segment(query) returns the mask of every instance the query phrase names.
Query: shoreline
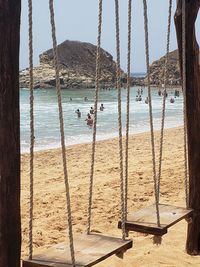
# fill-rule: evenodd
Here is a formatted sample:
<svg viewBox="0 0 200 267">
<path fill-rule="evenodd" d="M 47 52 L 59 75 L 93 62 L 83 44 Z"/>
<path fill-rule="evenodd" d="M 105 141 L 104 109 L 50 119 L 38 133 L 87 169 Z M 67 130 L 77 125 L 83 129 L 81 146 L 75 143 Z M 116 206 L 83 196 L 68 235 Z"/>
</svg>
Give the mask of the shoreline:
<svg viewBox="0 0 200 267">
<path fill-rule="evenodd" d="M 61 90 L 72 90 L 77 91 L 82 90 L 84 91 L 85 89 L 90 90 L 95 90 L 95 87 L 91 87 L 79 88 L 80 87 L 75 88 L 71 87 L 66 87 L 68 88 L 61 88 Z M 166 85 L 166 87 L 167 90 L 180 89 L 182 92 L 182 86 L 180 85 L 171 85 L 170 84 Z M 56 90 L 56 88 L 54 87 L 46 87 L 42 88 L 43 87 L 39 88 L 34 88 L 34 90 Z M 146 84 L 141 85 L 139 84 L 138 84 L 131 85 L 131 88 L 136 87 L 142 87 L 146 88 L 149 86 Z M 152 84 L 150 85 L 151 89 L 160 88 L 163 86 L 161 84 L 159 85 Z M 112 87 L 104 88 L 102 87 L 98 89 L 101 90 L 117 90 L 116 87 Z M 29 91 L 29 87 L 22 87 L 24 86 L 20 87 L 20 90 L 24 90 Z M 121 88 L 122 89 L 127 89 L 122 86 Z"/>
<path fill-rule="evenodd" d="M 61 149 L 61 146 L 54 146 L 56 147 L 44 148 L 39 148 L 34 150 L 35 153 L 40 153 L 48 151 L 58 150 Z M 71 147 L 79 145 L 88 145 L 92 144 L 92 140 L 90 141 L 82 141 L 77 143 L 71 144 L 66 144 L 66 150 Z M 118 139 L 118 136 L 114 136 L 112 137 L 104 137 L 97 139 L 96 143 L 106 141 Z M 129 136 L 135 136 L 145 134 L 150 134 L 149 129 L 148 131 L 144 131 L 135 133 L 131 132 L 130 131 Z M 168 130 L 182 129 L 183 127 L 183 125 L 179 125 L 181 126 L 169 127 L 165 127 L 166 132 Z M 22 150 L 21 155 L 25 155 L 29 154 L 29 151 L 23 151 Z M 161 131 L 157 129 L 154 129 L 155 134 Z M 125 134 L 123 132 L 123 139 L 125 138 Z"/>
</svg>

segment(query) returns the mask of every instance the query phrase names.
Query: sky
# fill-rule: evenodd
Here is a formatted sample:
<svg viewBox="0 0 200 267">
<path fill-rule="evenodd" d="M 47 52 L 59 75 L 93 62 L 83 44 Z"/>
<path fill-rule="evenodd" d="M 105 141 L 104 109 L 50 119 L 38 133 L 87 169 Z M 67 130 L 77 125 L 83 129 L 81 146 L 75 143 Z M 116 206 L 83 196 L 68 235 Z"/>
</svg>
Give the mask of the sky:
<svg viewBox="0 0 200 267">
<path fill-rule="evenodd" d="M 58 44 L 66 40 L 75 40 L 97 44 L 98 10 L 98 0 L 54 0 L 57 41 Z M 149 37 L 150 55 L 150 62 L 162 57 L 166 52 L 167 22 L 168 18 L 168 4 L 169 0 L 148 0 Z M 52 46 L 48 0 L 33 0 L 33 9 L 34 65 L 39 65 L 39 54 L 53 47 Z M 143 10 L 143 0 L 132 0 L 132 37 L 131 60 L 131 72 L 146 72 L 145 60 Z M 115 0 L 103 0 L 103 7 L 102 42 L 102 47 L 116 58 L 115 33 Z M 121 63 L 122 69 L 126 71 L 127 59 L 127 22 L 128 0 L 119 0 L 120 14 L 120 41 Z M 28 0 L 22 0 L 21 35 L 20 69 L 28 68 Z M 177 48 L 175 29 L 173 19 L 172 20 L 172 26 L 170 48 L 171 51 Z M 200 44 L 200 15 L 198 15 L 196 31 L 198 41 Z M 173 0 L 173 16 L 176 8 L 176 0 Z"/>
</svg>

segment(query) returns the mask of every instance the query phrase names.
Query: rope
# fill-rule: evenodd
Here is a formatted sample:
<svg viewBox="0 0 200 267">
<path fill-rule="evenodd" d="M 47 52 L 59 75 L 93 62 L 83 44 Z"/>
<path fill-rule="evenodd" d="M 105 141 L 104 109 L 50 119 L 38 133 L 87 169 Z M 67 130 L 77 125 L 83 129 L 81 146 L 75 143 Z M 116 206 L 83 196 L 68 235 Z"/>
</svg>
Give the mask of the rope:
<svg viewBox="0 0 200 267">
<path fill-rule="evenodd" d="M 117 55 L 116 70 L 116 79 L 117 77 L 116 85 L 118 93 L 118 116 L 119 144 L 119 149 L 120 169 L 120 179 L 121 199 L 121 212 L 122 230 L 122 239 L 125 240 L 126 234 L 125 225 L 125 221 L 124 196 L 124 190 L 123 171 L 123 155 L 122 136 L 122 128 L 121 109 L 121 80 L 120 59 L 120 47 L 119 28 L 119 1 L 115 0 L 115 5 L 116 33 L 116 51 Z"/>
<path fill-rule="evenodd" d="M 30 261 L 32 259 L 33 249 L 33 186 L 34 166 L 34 105 L 33 100 L 34 102 L 33 89 L 33 33 L 32 26 L 33 28 L 32 12 L 33 14 L 32 5 L 32 0 L 28 0 L 28 7 L 29 33 L 29 82 L 30 96 L 29 100 L 30 104 L 30 163 L 29 161 L 30 167 L 30 193 L 29 214 L 29 240 L 28 244 L 29 250 L 29 257 Z"/>
<path fill-rule="evenodd" d="M 98 25 L 98 33 L 97 42 L 96 61 L 96 76 L 95 81 L 96 79 L 95 91 L 95 95 L 94 114 L 94 118 L 93 137 L 92 147 L 91 162 L 90 176 L 89 195 L 88 215 L 87 222 L 87 234 L 90 234 L 91 224 L 91 210 L 92 206 L 93 188 L 94 172 L 95 154 L 96 142 L 97 122 L 97 112 L 98 96 L 99 88 L 100 68 L 100 54 L 101 38 L 102 18 L 102 1 L 104 0 L 99 0 L 99 6 Z"/>
<path fill-rule="evenodd" d="M 75 267 L 75 256 L 73 240 L 72 223 L 71 211 L 70 200 L 69 184 L 68 179 L 67 166 L 66 153 L 65 146 L 64 127 L 63 114 L 62 105 L 61 92 L 59 74 L 59 67 L 58 60 L 57 47 L 56 32 L 54 16 L 54 11 L 53 0 L 49 0 L 50 17 L 51 23 L 52 38 L 53 44 L 53 52 L 54 58 L 53 56 L 55 70 L 56 82 L 56 89 L 58 101 L 59 114 L 60 128 L 61 139 L 62 153 L 63 165 L 64 179 L 66 191 L 66 199 L 68 223 L 69 238 L 70 246 L 71 258 L 72 262 L 72 266 Z"/>
<path fill-rule="evenodd" d="M 183 0 L 182 3 L 182 86 L 184 102 L 183 103 L 183 107 L 184 127 L 184 158 L 185 176 L 185 180 L 184 178 L 185 185 L 186 205 L 187 208 L 189 208 L 189 198 L 188 179 L 188 170 L 187 151 L 187 112 L 186 93 L 186 11 L 185 0 Z"/>
<path fill-rule="evenodd" d="M 130 76 L 131 48 L 131 21 L 132 11 L 131 13 L 132 7 L 132 0 L 129 0 L 128 3 L 128 36 L 127 63 L 127 99 L 126 104 L 127 102 L 126 111 L 126 135 L 125 154 L 125 183 L 124 187 L 125 187 L 124 191 L 125 205 L 124 210 L 125 208 L 125 219 L 127 222 L 127 205 L 128 187 L 128 156 L 129 134 L 129 125 L 130 99 Z"/>
<path fill-rule="evenodd" d="M 153 122 L 152 103 L 151 97 L 150 78 L 149 58 L 149 49 L 148 30 L 148 23 L 147 8 L 147 4 L 146 0 L 143 0 L 144 14 L 144 20 L 145 40 L 145 48 L 146 60 L 147 74 L 148 88 L 149 108 L 149 118 L 150 122 L 151 140 L 152 155 L 153 169 L 153 175 L 154 185 L 155 197 L 156 211 L 157 221 L 157 225 L 160 226 L 160 220 L 159 207 L 159 203 L 157 187 L 156 167 L 155 154 L 155 148 L 154 135 Z"/>
<path fill-rule="evenodd" d="M 166 56 L 164 70 L 164 85 L 163 96 L 162 115 L 161 127 L 160 140 L 159 160 L 158 174 L 157 181 L 157 187 L 158 201 L 159 203 L 160 191 L 160 183 L 162 167 L 162 163 L 163 147 L 164 132 L 165 116 L 166 99 L 167 87 L 166 89 L 167 79 L 168 66 L 169 56 L 170 36 L 171 30 L 171 26 L 172 8 L 172 0 L 169 0 L 169 9 L 167 33 L 167 39 Z"/>
</svg>

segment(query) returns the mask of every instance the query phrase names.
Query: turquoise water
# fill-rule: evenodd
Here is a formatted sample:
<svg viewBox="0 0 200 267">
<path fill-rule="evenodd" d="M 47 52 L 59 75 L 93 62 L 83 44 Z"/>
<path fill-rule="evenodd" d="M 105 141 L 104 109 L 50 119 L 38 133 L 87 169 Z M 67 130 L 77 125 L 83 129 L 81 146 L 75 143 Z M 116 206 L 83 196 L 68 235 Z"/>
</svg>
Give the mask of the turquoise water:
<svg viewBox="0 0 200 267">
<path fill-rule="evenodd" d="M 65 132 L 66 145 L 88 142 L 92 141 L 92 129 L 86 125 L 85 119 L 90 108 L 94 102 L 94 89 L 74 89 L 72 90 L 62 90 L 63 110 L 64 114 Z M 35 150 L 41 150 L 51 148 L 55 148 L 60 146 L 60 137 L 58 115 L 57 98 L 55 90 L 52 89 L 48 90 L 39 89 L 34 91 L 34 105 L 35 127 Z M 114 88 L 110 90 L 100 90 L 99 97 L 99 107 L 102 102 L 105 107 L 104 111 L 98 111 L 97 136 L 97 140 L 102 140 L 118 136 L 118 127 L 117 120 L 118 116 L 117 107 L 117 92 Z M 136 102 L 135 99 L 138 87 L 133 87 L 131 90 L 130 117 L 130 133 L 137 133 L 149 131 L 149 125 L 148 106 L 144 101 L 147 95 L 147 90 L 145 87 L 143 94 L 143 100 L 140 102 Z M 21 89 L 20 95 L 21 109 L 21 148 L 23 153 L 29 150 L 29 137 L 30 133 L 29 128 L 29 89 Z M 182 125 L 183 123 L 182 113 L 183 103 L 182 95 L 178 98 L 175 99 L 175 103 L 171 104 L 169 100 L 171 95 L 173 94 L 173 91 L 168 91 L 169 95 L 167 99 L 166 110 L 166 128 L 170 128 Z M 152 90 L 154 121 L 154 128 L 159 130 L 162 102 L 162 97 L 158 97 L 157 90 Z M 125 132 L 126 104 L 126 90 L 122 88 L 122 108 L 123 132 Z M 82 117 L 78 119 L 75 113 L 76 109 L 81 109 Z M 84 101 L 85 95 L 88 99 L 88 101 Z M 72 101 L 69 100 L 71 96 Z"/>
</svg>

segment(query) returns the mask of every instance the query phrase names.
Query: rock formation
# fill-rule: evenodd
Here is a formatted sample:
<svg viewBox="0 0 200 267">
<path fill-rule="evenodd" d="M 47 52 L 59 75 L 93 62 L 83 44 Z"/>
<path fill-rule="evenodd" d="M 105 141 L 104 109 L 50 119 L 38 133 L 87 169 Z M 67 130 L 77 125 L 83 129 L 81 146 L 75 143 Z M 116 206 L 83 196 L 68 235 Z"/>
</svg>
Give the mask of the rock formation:
<svg viewBox="0 0 200 267">
<path fill-rule="evenodd" d="M 89 43 L 82 42 L 76 41 L 70 41 L 68 40 L 57 46 L 58 52 L 58 57 L 60 73 L 60 82 L 62 88 L 95 88 L 96 57 L 96 46 Z M 55 73 L 53 65 L 53 50 L 51 49 L 39 55 L 40 61 L 39 66 L 35 67 L 33 71 L 34 75 L 34 88 L 51 88 L 55 87 Z M 116 69 L 116 64 L 113 60 L 113 57 L 109 53 L 102 49 L 101 48 L 100 55 L 101 60 L 100 77 L 100 87 L 107 87 L 114 86 L 115 81 Z M 27 69 L 20 72 L 20 87 L 29 87 L 29 70 Z M 121 75 L 124 76 L 123 70 Z"/>
<path fill-rule="evenodd" d="M 176 85 L 180 85 L 181 83 L 180 73 L 179 66 L 179 59 L 178 50 L 176 50 L 169 53 L 169 58 L 167 74 L 167 84 Z M 164 56 L 160 58 L 160 59 L 153 62 L 150 67 L 150 78 L 151 84 L 156 85 L 163 84 L 164 82 L 164 71 L 166 56 Z"/>
<path fill-rule="evenodd" d="M 96 56 L 96 46 L 89 43 L 68 40 L 58 45 L 58 57 L 60 73 L 60 78 L 61 88 L 95 88 Z M 34 88 L 55 88 L 55 73 L 53 65 L 53 51 L 51 49 L 39 55 L 40 61 L 40 65 L 34 68 Z M 100 78 L 100 87 L 114 87 L 116 78 L 116 64 L 113 60 L 113 57 L 109 53 L 102 49 L 101 50 L 100 54 L 101 59 Z M 169 59 L 167 75 L 167 84 L 174 85 L 180 85 L 181 81 L 179 67 L 178 49 L 169 53 Z M 164 83 L 164 69 L 166 56 L 164 56 L 153 62 L 150 67 L 150 80 L 152 85 L 160 85 Z M 26 69 L 20 72 L 20 87 L 29 87 L 29 70 Z M 133 77 L 131 81 L 131 85 L 139 85 L 141 86 L 147 83 L 147 78 L 139 78 Z M 125 73 L 121 70 L 121 79 L 122 85 L 126 83 Z"/>
</svg>

